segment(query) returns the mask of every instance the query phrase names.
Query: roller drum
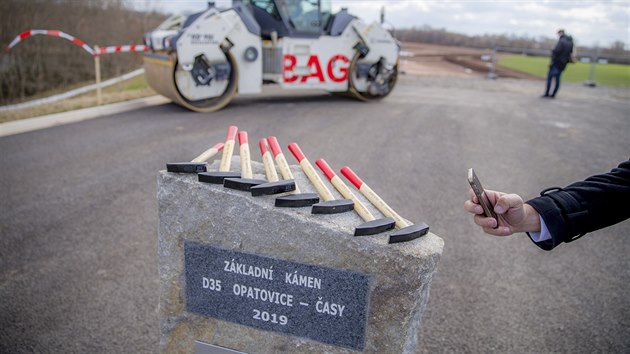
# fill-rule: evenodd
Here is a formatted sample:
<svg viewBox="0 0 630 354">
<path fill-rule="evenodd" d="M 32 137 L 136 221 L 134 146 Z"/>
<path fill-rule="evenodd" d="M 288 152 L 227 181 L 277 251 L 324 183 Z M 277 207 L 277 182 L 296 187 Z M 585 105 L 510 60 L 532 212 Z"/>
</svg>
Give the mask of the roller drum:
<svg viewBox="0 0 630 354">
<path fill-rule="evenodd" d="M 376 82 L 368 83 L 368 90 L 364 92 L 356 90 L 354 80 L 358 80 L 359 61 L 361 57 L 360 52 L 356 52 L 350 64 L 349 71 L 349 87 L 346 94 L 357 99 L 365 102 L 379 100 L 389 95 L 396 85 L 398 76 L 399 59 L 396 63 L 386 79 L 381 83 L 379 88 L 381 92 L 378 94 L 371 93 L 369 85 L 376 84 Z"/>
<path fill-rule="evenodd" d="M 165 54 L 152 52 L 145 54 L 144 59 L 145 76 L 150 87 L 160 94 L 170 99 L 179 105 L 191 110 L 199 112 L 211 112 L 219 110 L 228 104 L 237 93 L 238 69 L 235 61 L 232 55 L 228 52 L 225 53 L 227 62 L 231 68 L 227 85 L 222 94 L 216 97 L 211 97 L 206 99 L 190 100 L 183 96 L 178 87 L 176 79 L 177 63 L 177 57 L 176 53 Z"/>
</svg>

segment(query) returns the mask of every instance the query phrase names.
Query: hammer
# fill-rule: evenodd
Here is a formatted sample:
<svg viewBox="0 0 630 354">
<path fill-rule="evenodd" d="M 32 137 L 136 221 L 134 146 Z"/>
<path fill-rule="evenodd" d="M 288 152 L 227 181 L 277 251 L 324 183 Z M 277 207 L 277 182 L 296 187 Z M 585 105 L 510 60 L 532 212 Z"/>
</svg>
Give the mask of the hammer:
<svg viewBox="0 0 630 354">
<path fill-rule="evenodd" d="M 302 193 L 301 194 L 296 182 L 295 189 L 290 195 L 276 198 L 275 205 L 277 207 L 300 207 L 309 206 L 319 202 L 319 196 L 315 193 Z M 285 180 L 294 180 L 294 179 L 289 166 L 277 140 L 273 135 L 267 138 L 270 147 L 280 170 L 281 174 Z"/>
<path fill-rule="evenodd" d="M 238 137 L 240 148 L 241 174 L 242 178 L 224 178 L 224 187 L 234 189 L 245 191 L 250 191 L 251 187 L 267 182 L 260 179 L 253 179 L 253 175 L 251 163 L 250 151 L 248 141 L 248 135 L 246 131 L 238 131 Z"/>
<path fill-rule="evenodd" d="M 167 172 L 192 173 L 205 172 L 207 171 L 207 165 L 206 161 L 215 155 L 224 148 L 224 143 L 219 143 L 205 151 L 190 162 L 166 163 Z"/>
<path fill-rule="evenodd" d="M 230 126 L 227 133 L 221 160 L 220 167 L 218 172 L 203 172 L 198 174 L 198 181 L 203 182 L 217 184 L 223 184 L 223 180 L 226 178 L 239 178 L 241 177 L 239 172 L 230 172 L 230 168 L 236 136 L 238 129 L 236 126 Z"/>
<path fill-rule="evenodd" d="M 352 200 L 354 203 L 354 209 L 365 222 L 355 228 L 354 236 L 370 235 L 380 233 L 394 228 L 395 222 L 394 218 L 388 217 L 377 219 L 373 216 L 363 203 L 359 200 L 345 183 L 333 171 L 324 159 L 318 159 L 315 163 L 322 171 L 343 197 Z"/>
<path fill-rule="evenodd" d="M 268 182 L 252 187 L 250 190 L 253 196 L 269 195 L 294 191 L 296 187 L 294 180 L 279 180 L 274 161 L 273 156 L 269 148 L 267 138 L 262 138 L 259 142 L 259 146 Z"/>
<path fill-rule="evenodd" d="M 415 239 L 428 233 L 429 226 L 423 223 L 413 225 L 401 217 L 388 205 L 366 184 L 347 166 L 346 166 L 341 169 L 341 173 L 378 209 L 386 216 L 393 218 L 395 220 L 396 226 L 399 230 L 391 234 L 389 238 L 389 243 L 405 242 Z"/>
<path fill-rule="evenodd" d="M 326 186 L 304 154 L 296 143 L 292 143 L 287 146 L 298 161 L 303 171 L 311 182 L 315 187 L 321 197 L 325 201 L 313 205 L 312 210 L 312 214 L 329 214 L 346 212 L 354 209 L 354 202 L 349 199 L 336 200 L 330 191 Z"/>
</svg>

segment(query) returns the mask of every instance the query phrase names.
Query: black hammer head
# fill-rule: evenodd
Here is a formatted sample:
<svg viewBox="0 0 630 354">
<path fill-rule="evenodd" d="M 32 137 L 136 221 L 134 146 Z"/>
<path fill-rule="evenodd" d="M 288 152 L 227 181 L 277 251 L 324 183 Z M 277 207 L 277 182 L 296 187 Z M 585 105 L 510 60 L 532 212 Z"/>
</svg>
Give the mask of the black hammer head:
<svg viewBox="0 0 630 354">
<path fill-rule="evenodd" d="M 378 219 L 363 223 L 355 228 L 354 236 L 360 236 L 377 234 L 394 228 L 395 224 L 395 220 L 389 216 L 384 218 Z"/>
<path fill-rule="evenodd" d="M 345 212 L 350 211 L 354 209 L 354 202 L 349 199 L 342 199 L 338 200 L 332 200 L 318 203 L 313 205 L 312 210 L 312 214 L 332 214 Z"/>
<path fill-rule="evenodd" d="M 240 178 L 225 178 L 223 183 L 224 187 L 244 191 L 250 191 L 251 187 L 266 183 L 265 180 L 258 179 Z"/>
<path fill-rule="evenodd" d="M 180 162 L 176 163 L 166 163 L 167 172 L 189 173 L 193 173 L 206 172 L 207 170 L 207 162 L 194 163 L 196 162 Z"/>
<path fill-rule="evenodd" d="M 260 184 L 256 186 L 253 186 L 250 190 L 253 196 L 271 195 L 293 191 L 295 190 L 295 180 L 282 180 L 280 181 L 272 182 Z"/>
<path fill-rule="evenodd" d="M 318 194 L 314 193 L 302 193 L 300 194 L 294 194 L 286 196 L 276 198 L 275 203 L 275 207 L 301 207 L 310 206 L 314 204 L 319 202 L 319 198 Z"/>
<path fill-rule="evenodd" d="M 223 184 L 224 179 L 229 178 L 239 178 L 241 177 L 239 172 L 203 172 L 198 174 L 198 180 L 201 182 L 217 184 Z"/>
<path fill-rule="evenodd" d="M 418 223 L 420 224 L 415 224 L 401 229 L 391 234 L 389 238 L 389 243 L 394 243 L 410 241 L 414 239 L 418 238 L 428 233 L 429 229 L 428 225 L 424 223 Z"/>
</svg>

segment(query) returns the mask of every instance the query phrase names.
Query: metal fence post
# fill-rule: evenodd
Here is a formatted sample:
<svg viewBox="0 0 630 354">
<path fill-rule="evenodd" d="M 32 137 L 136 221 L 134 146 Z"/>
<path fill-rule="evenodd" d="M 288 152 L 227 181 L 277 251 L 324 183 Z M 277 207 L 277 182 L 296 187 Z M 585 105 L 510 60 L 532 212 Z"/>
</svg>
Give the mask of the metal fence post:
<svg viewBox="0 0 630 354">
<path fill-rule="evenodd" d="M 594 80 L 595 71 L 596 67 L 596 63 L 599 57 L 599 47 L 600 46 L 596 45 L 595 51 L 591 56 L 591 65 L 589 73 L 589 77 L 587 81 L 584 82 L 584 85 L 590 87 L 596 87 L 596 83 Z"/>
<path fill-rule="evenodd" d="M 494 47 L 492 52 L 492 56 L 491 63 L 488 74 L 487 75 L 487 79 L 497 79 L 498 75 L 496 73 L 496 64 L 497 58 L 496 60 L 497 54 L 497 47 Z"/>
</svg>

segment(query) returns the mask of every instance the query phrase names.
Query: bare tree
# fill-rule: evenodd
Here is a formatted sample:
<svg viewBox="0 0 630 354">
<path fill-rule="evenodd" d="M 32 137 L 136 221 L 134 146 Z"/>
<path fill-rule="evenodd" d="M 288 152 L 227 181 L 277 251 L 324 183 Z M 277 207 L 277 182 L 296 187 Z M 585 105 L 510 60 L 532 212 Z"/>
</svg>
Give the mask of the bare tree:
<svg viewBox="0 0 630 354">
<path fill-rule="evenodd" d="M 529 49 L 552 49 L 557 41 L 557 38 L 542 37 L 536 38 L 532 37 L 501 34 L 500 35 L 490 34 L 470 36 L 457 33 L 449 32 L 445 29 L 437 29 L 427 26 L 422 27 L 413 27 L 409 29 L 397 29 L 395 35 L 399 40 L 444 45 L 461 46 L 487 49 L 497 47 L 507 47 Z M 628 56 L 629 52 L 624 49 L 625 45 L 622 41 L 617 41 L 608 49 L 603 50 L 607 53 Z M 590 48 L 581 47 L 577 49 L 580 52 L 594 50 Z"/>
<path fill-rule="evenodd" d="M 131 44 L 141 44 L 142 35 L 159 24 L 166 16 L 156 12 L 140 12 L 129 7 L 124 0 L 90 0 L 86 1 L 64 0 L 31 0 L 27 1 L 13 0 L 1 0 L 0 5 L 0 42 L 3 47 L 7 46 L 13 38 L 22 32 L 31 29 L 47 29 L 60 30 L 77 37 L 91 46 L 97 45 L 101 46 Z M 81 48 L 63 39 L 44 36 L 35 36 L 20 43 L 9 52 L 0 54 L 0 104 L 23 100 L 50 90 L 58 89 L 63 90 L 80 83 L 94 81 L 94 64 L 91 56 Z M 142 54 L 104 55 L 101 60 L 104 79 L 141 67 Z"/>
</svg>

